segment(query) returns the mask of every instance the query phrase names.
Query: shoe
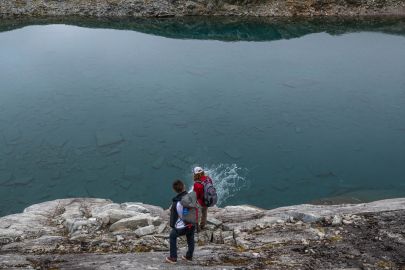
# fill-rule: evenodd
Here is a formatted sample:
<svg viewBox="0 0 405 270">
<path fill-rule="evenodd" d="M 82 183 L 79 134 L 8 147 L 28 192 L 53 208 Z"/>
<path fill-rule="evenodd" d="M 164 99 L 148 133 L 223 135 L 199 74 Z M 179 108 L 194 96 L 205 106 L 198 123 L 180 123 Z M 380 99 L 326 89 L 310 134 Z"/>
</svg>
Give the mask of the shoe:
<svg viewBox="0 0 405 270">
<path fill-rule="evenodd" d="M 191 258 L 186 256 L 182 256 L 182 259 L 188 261 L 192 261 L 192 256 Z"/>
<path fill-rule="evenodd" d="M 175 258 L 170 257 L 166 257 L 166 262 L 173 264 L 177 263 L 177 259 Z"/>
</svg>

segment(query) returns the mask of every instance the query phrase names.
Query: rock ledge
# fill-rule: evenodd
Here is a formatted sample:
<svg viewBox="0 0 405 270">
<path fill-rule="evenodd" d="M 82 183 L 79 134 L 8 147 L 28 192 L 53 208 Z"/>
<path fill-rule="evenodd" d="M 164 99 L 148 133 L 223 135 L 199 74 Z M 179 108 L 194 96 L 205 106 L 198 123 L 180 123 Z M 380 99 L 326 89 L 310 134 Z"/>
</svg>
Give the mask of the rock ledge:
<svg viewBox="0 0 405 270">
<path fill-rule="evenodd" d="M 350 268 L 373 269 L 405 269 L 405 199 L 401 198 L 362 204 L 320 206 L 307 204 L 266 210 L 246 205 L 210 209 L 207 229 L 196 235 L 197 248 L 196 259 L 190 264 L 177 264 L 176 269 L 235 269 L 284 269 L 299 268 L 303 265 L 309 265 L 317 269 L 341 269 Z M 25 209 L 23 213 L 11 215 L 0 218 L 0 269 L 148 269 L 168 269 L 162 261 L 168 250 L 168 211 L 156 206 L 136 202 L 118 204 L 106 199 L 74 198 L 51 201 L 33 205 Z M 180 238 L 179 244 L 183 252 L 185 247 L 185 240 Z"/>
</svg>

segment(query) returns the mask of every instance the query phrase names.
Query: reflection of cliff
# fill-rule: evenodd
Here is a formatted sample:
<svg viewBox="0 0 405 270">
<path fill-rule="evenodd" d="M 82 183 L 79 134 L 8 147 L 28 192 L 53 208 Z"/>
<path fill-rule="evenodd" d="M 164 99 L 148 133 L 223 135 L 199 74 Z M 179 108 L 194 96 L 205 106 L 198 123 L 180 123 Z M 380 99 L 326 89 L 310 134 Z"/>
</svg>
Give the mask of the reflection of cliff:
<svg viewBox="0 0 405 270">
<path fill-rule="evenodd" d="M 332 35 L 337 35 L 346 33 L 364 31 L 379 32 L 398 35 L 405 35 L 405 18 L 379 18 L 375 17 L 359 19 L 349 18 L 344 19 L 334 18 L 298 19 L 266 19 L 250 18 L 250 19 L 218 17 L 187 17 L 181 18 L 151 19 L 88 19 L 70 17 L 66 18 L 31 19 L 9 20 L 2 20 L 0 23 L 0 32 L 7 31 L 23 27 L 28 25 L 49 24 L 68 24 L 92 28 L 105 28 L 114 29 L 131 30 L 153 35 L 179 39 L 206 39 L 228 41 L 266 41 L 295 38 L 313 33 L 326 32 Z"/>
</svg>

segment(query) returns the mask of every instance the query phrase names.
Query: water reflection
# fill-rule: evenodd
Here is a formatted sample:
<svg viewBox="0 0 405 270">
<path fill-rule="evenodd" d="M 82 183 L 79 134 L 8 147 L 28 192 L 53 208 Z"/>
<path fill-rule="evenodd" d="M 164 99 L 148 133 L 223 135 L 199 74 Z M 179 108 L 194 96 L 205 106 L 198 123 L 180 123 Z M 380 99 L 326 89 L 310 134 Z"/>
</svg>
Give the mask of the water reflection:
<svg viewBox="0 0 405 270">
<path fill-rule="evenodd" d="M 296 38 L 306 35 L 314 33 L 326 32 L 332 35 L 339 35 L 347 33 L 360 32 L 368 31 L 399 35 L 405 35 L 405 17 L 385 17 L 323 18 L 260 18 L 204 17 L 164 18 L 122 18 L 118 19 L 108 18 L 91 19 L 87 18 L 61 17 L 40 19 L 36 18 L 8 20 L 0 21 L 0 32 L 14 30 L 29 25 L 65 24 L 91 28 L 102 28 L 128 30 L 136 31 L 148 34 L 171 38 L 182 39 L 196 39 L 230 41 L 267 41 Z"/>
</svg>

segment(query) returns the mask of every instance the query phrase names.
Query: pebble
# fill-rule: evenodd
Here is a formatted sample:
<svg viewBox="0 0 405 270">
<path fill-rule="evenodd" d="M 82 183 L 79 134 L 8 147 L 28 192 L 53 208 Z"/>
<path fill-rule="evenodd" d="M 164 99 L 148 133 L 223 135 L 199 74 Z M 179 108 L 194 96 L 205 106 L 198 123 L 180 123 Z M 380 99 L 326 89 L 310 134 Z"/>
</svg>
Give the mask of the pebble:
<svg viewBox="0 0 405 270">
<path fill-rule="evenodd" d="M 234 148 L 229 148 L 231 149 L 228 149 L 224 151 L 226 155 L 228 155 L 230 158 L 235 159 L 240 159 L 242 156 L 240 152 L 238 150 Z"/>
<path fill-rule="evenodd" d="M 125 238 L 121 235 L 116 235 L 116 241 L 119 242 L 124 240 Z"/>
<path fill-rule="evenodd" d="M 100 244 L 101 249 L 102 248 L 107 248 L 111 246 L 109 243 L 104 243 L 106 242 Z"/>
<path fill-rule="evenodd" d="M 159 169 L 163 166 L 165 161 L 165 157 L 163 156 L 160 157 L 156 160 L 153 162 L 152 167 L 155 169 Z"/>
<path fill-rule="evenodd" d="M 301 243 L 306 246 L 310 244 L 309 243 L 306 239 L 303 239 L 305 238 L 301 239 Z"/>
<path fill-rule="evenodd" d="M 342 224 L 342 218 L 340 216 L 336 215 L 333 217 L 332 224 L 332 226 L 337 226 Z"/>
</svg>

